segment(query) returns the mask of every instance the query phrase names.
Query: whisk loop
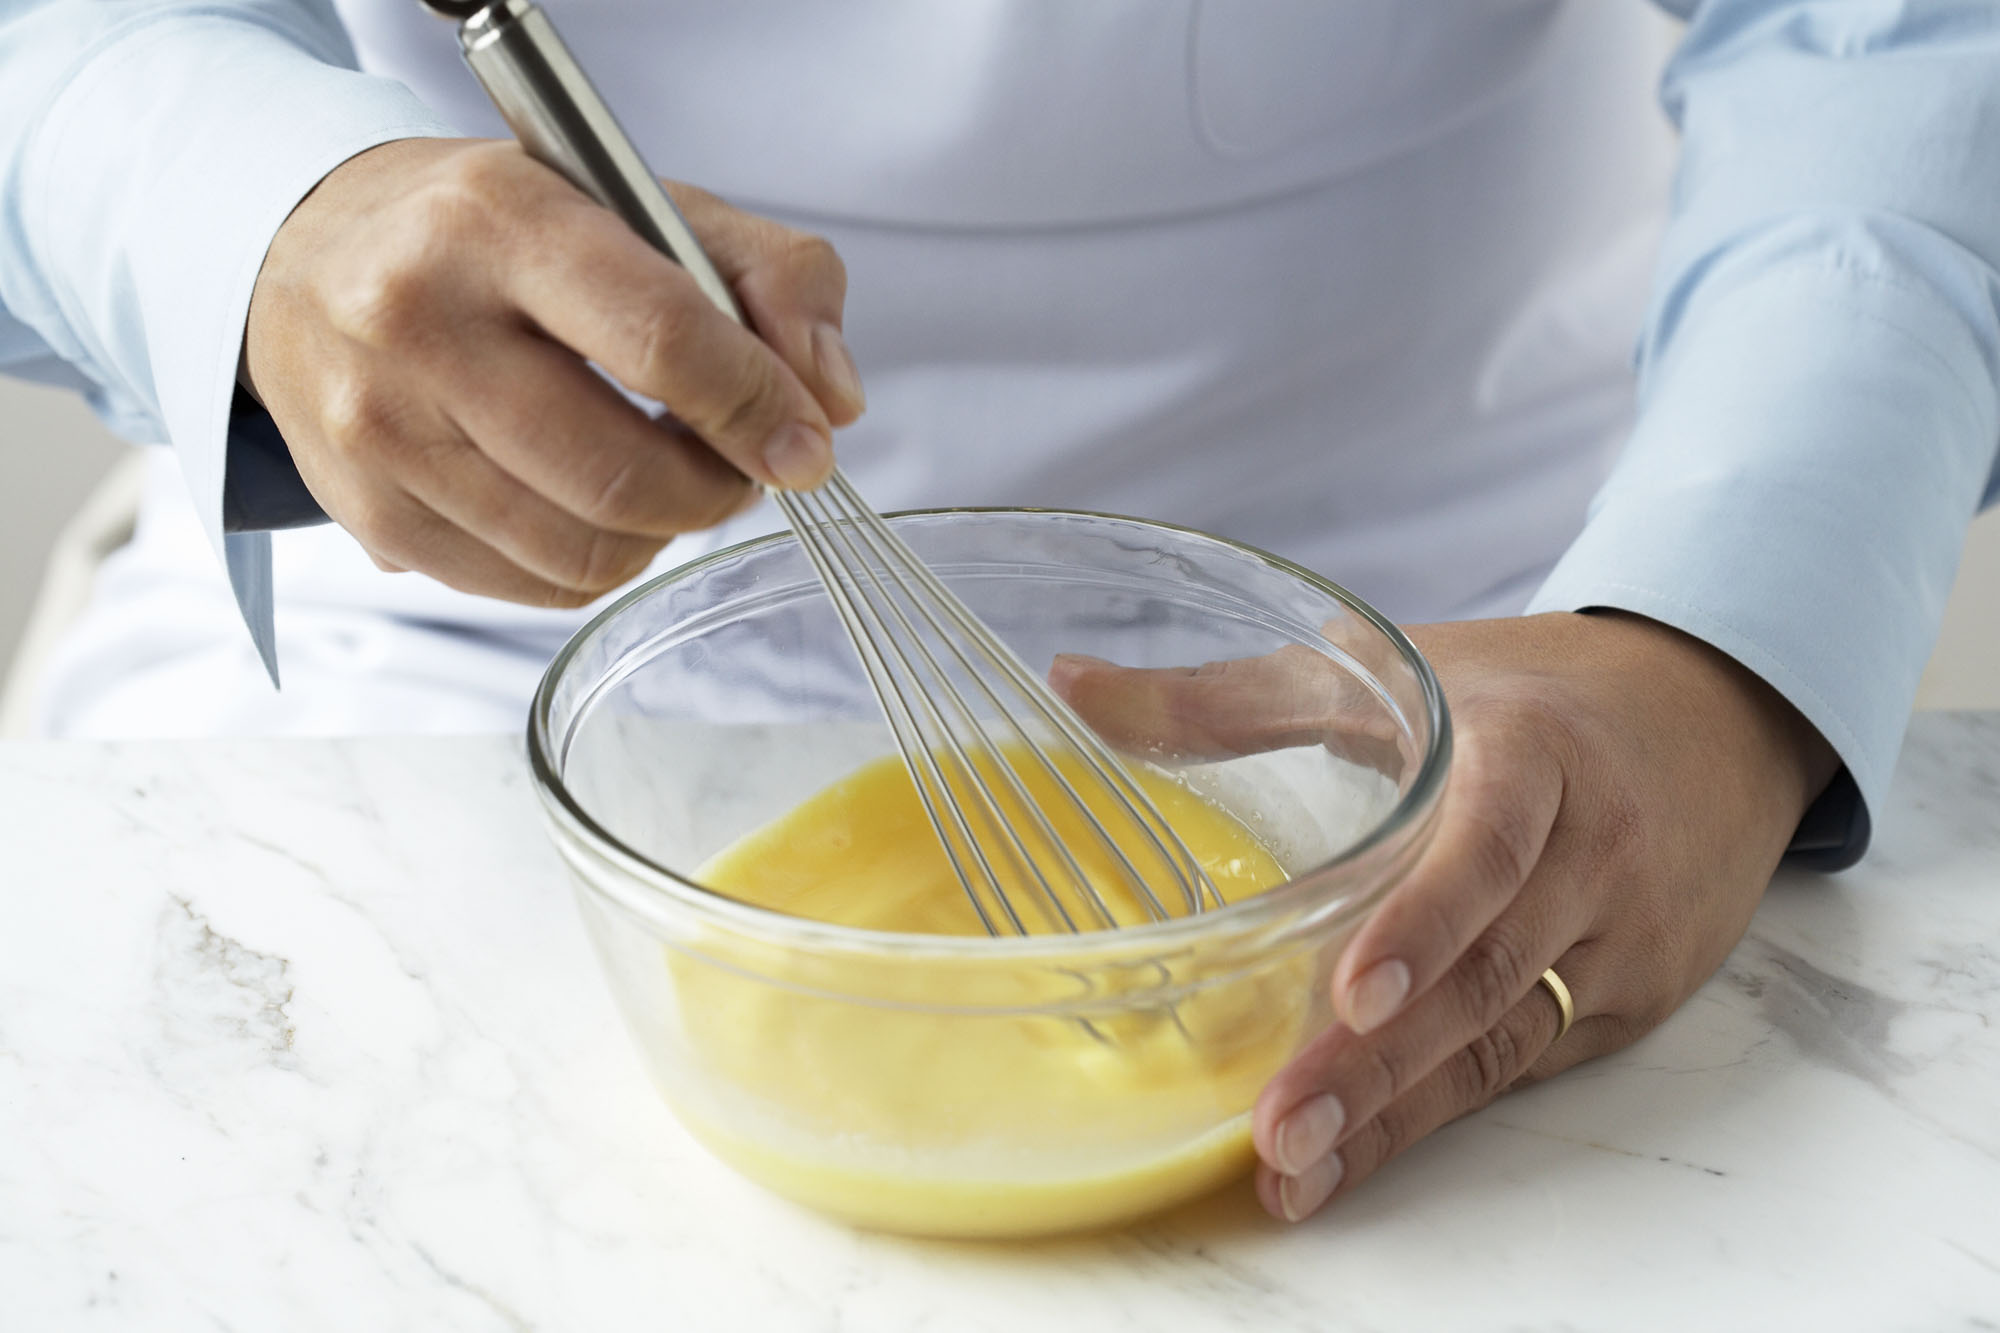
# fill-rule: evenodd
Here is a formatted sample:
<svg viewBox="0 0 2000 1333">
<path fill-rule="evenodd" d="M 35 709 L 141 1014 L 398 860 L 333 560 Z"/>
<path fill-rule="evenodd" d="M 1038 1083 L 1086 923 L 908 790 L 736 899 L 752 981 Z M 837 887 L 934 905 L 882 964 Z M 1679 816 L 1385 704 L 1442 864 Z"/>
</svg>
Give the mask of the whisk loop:
<svg viewBox="0 0 2000 1333">
<path fill-rule="evenodd" d="M 1126 925 L 1079 858 L 1080 851 L 1108 872 L 1147 921 L 1218 907 L 1223 900 L 1206 872 L 1116 756 L 907 546 L 837 470 L 826 484 L 811 492 L 774 492 L 859 655 L 935 835 L 983 928 L 991 935 L 1033 933 L 1014 890 L 1031 899 L 1045 929 L 1072 932 Z"/>
</svg>

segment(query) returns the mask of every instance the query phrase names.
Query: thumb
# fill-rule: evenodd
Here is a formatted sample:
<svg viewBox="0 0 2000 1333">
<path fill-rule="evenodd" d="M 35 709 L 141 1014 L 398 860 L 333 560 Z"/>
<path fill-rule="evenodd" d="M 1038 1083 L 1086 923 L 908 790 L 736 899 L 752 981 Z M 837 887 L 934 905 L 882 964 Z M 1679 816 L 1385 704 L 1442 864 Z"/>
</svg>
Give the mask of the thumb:
<svg viewBox="0 0 2000 1333">
<path fill-rule="evenodd" d="M 1058 654 L 1049 673 L 1050 686 L 1110 744 L 1168 759 L 1219 759 L 1302 745 L 1324 745 L 1343 756 L 1375 767 L 1385 744 L 1395 756 L 1401 733 L 1374 695 L 1331 659 L 1299 645 L 1264 656 L 1211 662 L 1196 667 L 1130 668 L 1082 654 Z"/>
</svg>

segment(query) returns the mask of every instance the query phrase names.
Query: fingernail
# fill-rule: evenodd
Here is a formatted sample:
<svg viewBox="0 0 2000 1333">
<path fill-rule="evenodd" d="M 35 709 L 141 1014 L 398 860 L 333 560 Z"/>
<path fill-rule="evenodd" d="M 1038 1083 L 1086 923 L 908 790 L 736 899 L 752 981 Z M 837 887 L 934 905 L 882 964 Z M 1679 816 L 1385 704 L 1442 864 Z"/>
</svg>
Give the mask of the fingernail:
<svg viewBox="0 0 2000 1333">
<path fill-rule="evenodd" d="M 1329 1154 L 1298 1174 L 1282 1176 L 1279 1183 L 1279 1201 L 1286 1220 L 1290 1222 L 1301 1221 L 1320 1207 L 1337 1186 L 1344 1172 L 1343 1163 L 1337 1154 Z"/>
<path fill-rule="evenodd" d="M 1371 1031 L 1394 1016 L 1408 995 L 1410 987 L 1410 972 L 1402 961 L 1391 959 L 1372 966 L 1349 988 L 1347 1001 L 1348 1025 L 1357 1032 Z"/>
<path fill-rule="evenodd" d="M 829 323 L 822 322 L 815 326 L 812 337 L 815 358 L 822 378 L 858 412 L 866 408 L 866 394 L 849 348 L 838 329 Z"/>
<path fill-rule="evenodd" d="M 1318 1094 L 1309 1098 L 1291 1111 L 1279 1124 L 1274 1137 L 1275 1163 L 1279 1170 L 1289 1176 L 1300 1174 L 1331 1151 L 1345 1122 L 1344 1108 L 1338 1099 L 1328 1094 Z"/>
<path fill-rule="evenodd" d="M 830 448 L 824 436 L 799 422 L 790 422 L 779 428 L 764 444 L 763 455 L 765 465 L 780 485 L 790 489 L 808 489 L 819 484 L 825 475 Z"/>
</svg>

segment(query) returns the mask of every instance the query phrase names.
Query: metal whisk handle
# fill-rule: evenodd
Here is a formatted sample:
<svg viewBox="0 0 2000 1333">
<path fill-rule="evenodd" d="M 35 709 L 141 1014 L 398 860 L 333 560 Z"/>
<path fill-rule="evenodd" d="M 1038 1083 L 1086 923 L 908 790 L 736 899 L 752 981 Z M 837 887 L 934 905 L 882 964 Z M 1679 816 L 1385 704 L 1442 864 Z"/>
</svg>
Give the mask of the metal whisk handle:
<svg viewBox="0 0 2000 1333">
<path fill-rule="evenodd" d="M 424 0 L 437 13 L 460 20 L 459 39 L 464 58 L 527 153 L 618 215 L 644 239 L 688 271 L 711 302 L 741 325 L 748 322 L 729 287 L 700 246 L 689 227 L 543 11 L 529 0 L 497 0 L 476 4 Z"/>
</svg>

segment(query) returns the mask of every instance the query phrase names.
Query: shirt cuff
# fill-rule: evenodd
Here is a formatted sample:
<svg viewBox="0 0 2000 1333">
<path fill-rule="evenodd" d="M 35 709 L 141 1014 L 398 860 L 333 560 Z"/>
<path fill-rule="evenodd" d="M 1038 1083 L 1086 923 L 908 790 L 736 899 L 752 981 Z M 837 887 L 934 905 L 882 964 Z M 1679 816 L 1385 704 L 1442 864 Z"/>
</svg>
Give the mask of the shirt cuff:
<svg viewBox="0 0 2000 1333">
<path fill-rule="evenodd" d="M 1577 538 L 1531 603 L 1529 612 L 1617 608 L 1647 616 L 1704 640 L 1767 681 L 1823 735 L 1846 767 L 1799 827 L 1792 862 L 1829 870 L 1853 863 L 1866 848 L 1955 572 L 1964 534 L 1991 472 L 2000 415 L 1993 378 L 1976 339 L 1948 305 L 1916 287 L 1859 271 L 1831 253 L 1762 271 L 1690 310 L 1663 360 L 1650 369 L 1635 434 Z"/>
<path fill-rule="evenodd" d="M 401 84 L 332 65 L 311 49 L 310 34 L 286 34 L 238 16 L 175 13 L 126 29 L 81 67 L 52 108 L 35 150 L 48 216 L 73 219 L 70 242 L 84 262 L 56 267 L 90 273 L 89 255 L 120 255 L 105 289 L 75 294 L 78 304 L 117 307 L 144 331 L 140 365 L 150 383 L 133 387 L 157 403 L 210 541 L 224 560 L 260 651 L 271 665 L 269 539 L 251 536 L 225 540 L 224 498 L 230 424 L 249 297 L 271 239 L 299 201 L 333 168 L 366 149 L 400 138 L 448 135 L 453 131 Z"/>
</svg>

